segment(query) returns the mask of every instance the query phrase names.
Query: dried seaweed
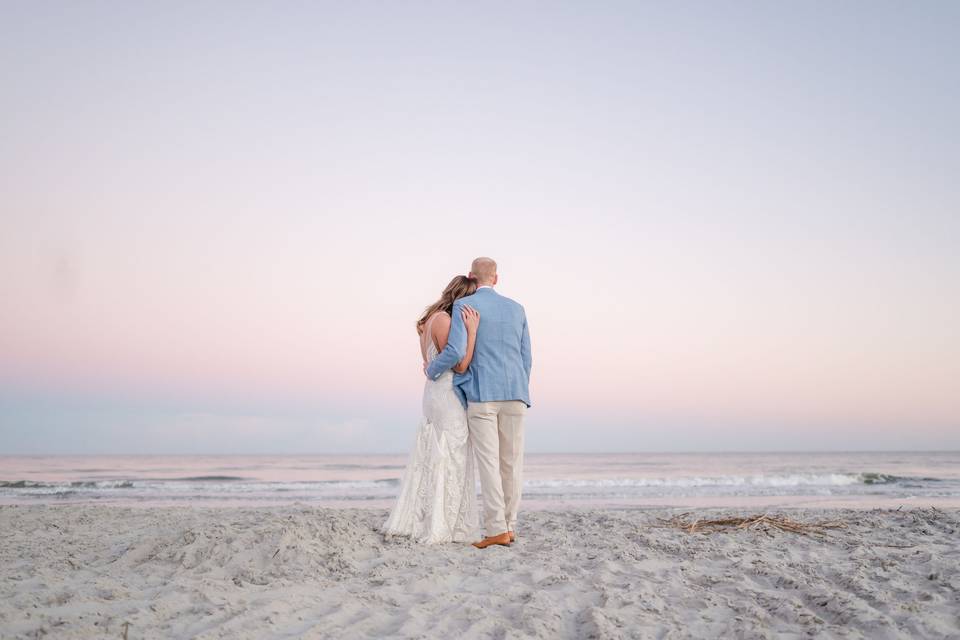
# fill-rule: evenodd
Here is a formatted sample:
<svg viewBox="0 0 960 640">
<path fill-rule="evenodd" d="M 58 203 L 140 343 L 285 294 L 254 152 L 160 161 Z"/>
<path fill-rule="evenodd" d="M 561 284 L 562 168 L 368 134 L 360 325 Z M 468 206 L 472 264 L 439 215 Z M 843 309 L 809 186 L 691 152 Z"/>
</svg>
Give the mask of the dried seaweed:
<svg viewBox="0 0 960 640">
<path fill-rule="evenodd" d="M 689 533 L 711 533 L 728 530 L 753 530 L 762 532 L 770 535 L 773 530 L 781 531 L 803 535 L 826 535 L 827 530 L 846 528 L 846 523 L 837 520 L 829 521 L 803 522 L 791 519 L 784 516 L 761 514 L 744 517 L 732 517 L 708 519 L 692 518 L 690 513 L 683 513 L 668 519 L 658 519 L 662 526 L 680 529 Z"/>
</svg>

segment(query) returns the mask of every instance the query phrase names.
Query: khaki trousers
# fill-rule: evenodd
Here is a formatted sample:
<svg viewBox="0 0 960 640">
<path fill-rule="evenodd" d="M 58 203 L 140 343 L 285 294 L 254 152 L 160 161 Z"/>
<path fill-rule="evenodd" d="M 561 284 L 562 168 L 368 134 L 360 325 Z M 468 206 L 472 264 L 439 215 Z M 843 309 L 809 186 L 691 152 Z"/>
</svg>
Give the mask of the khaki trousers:
<svg viewBox="0 0 960 640">
<path fill-rule="evenodd" d="M 488 537 L 515 530 L 518 510 L 521 496 L 523 457 L 523 422 L 527 406 L 521 401 L 493 401 L 468 404 L 467 413 L 469 432 L 475 451 L 483 501 L 484 528 Z"/>
</svg>

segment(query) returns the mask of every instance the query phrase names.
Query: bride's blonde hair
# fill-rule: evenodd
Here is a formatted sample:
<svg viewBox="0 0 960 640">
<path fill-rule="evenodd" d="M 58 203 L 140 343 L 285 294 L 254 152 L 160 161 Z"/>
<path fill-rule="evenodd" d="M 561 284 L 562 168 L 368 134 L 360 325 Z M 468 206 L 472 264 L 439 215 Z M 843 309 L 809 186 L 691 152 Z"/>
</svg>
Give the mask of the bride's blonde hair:
<svg viewBox="0 0 960 640">
<path fill-rule="evenodd" d="M 443 311 L 450 314 L 452 310 L 454 302 L 461 298 L 475 293 L 477 289 L 477 281 L 464 275 L 456 275 L 448 284 L 442 292 L 440 299 L 427 307 L 420 318 L 416 323 L 416 327 L 418 334 L 422 334 L 427 321 L 432 315 L 438 311 Z"/>
</svg>

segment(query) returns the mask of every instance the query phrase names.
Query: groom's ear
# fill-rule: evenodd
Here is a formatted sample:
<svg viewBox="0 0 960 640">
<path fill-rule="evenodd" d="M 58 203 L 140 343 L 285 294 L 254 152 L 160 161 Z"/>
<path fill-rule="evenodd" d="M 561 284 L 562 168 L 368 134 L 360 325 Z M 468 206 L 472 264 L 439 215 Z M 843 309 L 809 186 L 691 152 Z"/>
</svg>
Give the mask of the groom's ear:
<svg viewBox="0 0 960 640">
<path fill-rule="evenodd" d="M 494 277 L 493 283 L 495 286 L 498 282 L 498 274 L 495 274 Z"/>
</svg>

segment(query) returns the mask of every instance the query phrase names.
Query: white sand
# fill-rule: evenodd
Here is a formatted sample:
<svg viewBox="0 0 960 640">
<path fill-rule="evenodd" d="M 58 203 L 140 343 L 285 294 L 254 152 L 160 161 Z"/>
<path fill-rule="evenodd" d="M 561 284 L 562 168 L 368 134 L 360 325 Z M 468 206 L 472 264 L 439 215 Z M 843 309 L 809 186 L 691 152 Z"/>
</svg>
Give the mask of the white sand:
<svg viewBox="0 0 960 640">
<path fill-rule="evenodd" d="M 837 637 L 860 638 L 960 638 L 960 511 L 780 511 L 797 520 L 844 519 L 851 525 L 824 541 L 787 533 L 735 532 L 696 535 L 655 525 L 672 510 L 526 512 L 518 544 L 480 551 L 464 545 L 418 546 L 402 539 L 386 540 L 373 529 L 386 517 L 381 510 L 330 510 L 301 506 L 253 509 L 128 508 L 79 506 L 0 506 L 0 637 L 113 637 L 145 638 L 228 637 L 594 638 Z M 736 515 L 736 510 L 700 510 L 698 516 Z"/>
</svg>

